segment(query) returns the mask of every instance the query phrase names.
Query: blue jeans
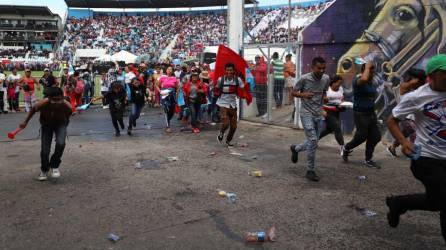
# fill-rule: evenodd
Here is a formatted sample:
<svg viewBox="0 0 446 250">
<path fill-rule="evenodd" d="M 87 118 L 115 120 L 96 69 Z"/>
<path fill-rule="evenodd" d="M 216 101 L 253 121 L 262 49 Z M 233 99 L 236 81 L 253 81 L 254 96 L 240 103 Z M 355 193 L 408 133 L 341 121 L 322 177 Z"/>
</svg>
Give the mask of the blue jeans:
<svg viewBox="0 0 446 250">
<path fill-rule="evenodd" d="M 41 159 L 41 172 L 48 172 L 50 168 L 58 168 L 61 162 L 61 158 L 63 154 L 65 146 L 65 141 L 67 134 L 67 126 L 59 126 L 55 127 L 51 126 L 41 126 L 41 154 L 40 152 Z M 55 133 L 55 142 L 56 140 L 55 150 L 51 158 L 49 158 L 53 136 Z"/>
<path fill-rule="evenodd" d="M 91 99 L 92 98 L 94 94 L 92 90 L 93 88 L 90 83 L 86 83 L 84 87 L 84 95 L 82 99 L 83 99 L 83 103 L 86 104 L 86 103 L 90 103 Z"/>
<path fill-rule="evenodd" d="M 189 113 L 190 111 L 191 124 L 193 128 L 197 128 L 199 127 L 199 123 L 201 108 L 201 104 L 199 103 L 189 103 Z"/>
<path fill-rule="evenodd" d="M 141 111 L 143 106 L 135 103 L 131 103 L 131 113 L 129 116 L 129 122 L 128 129 L 130 130 L 133 128 L 131 127 L 136 127 L 136 121 L 140 116 Z"/>
<path fill-rule="evenodd" d="M 283 93 L 285 81 L 284 79 L 274 79 L 274 98 L 277 106 L 281 106 L 283 102 Z"/>
<path fill-rule="evenodd" d="M 321 132 L 323 118 L 320 116 L 314 116 L 310 114 L 301 114 L 301 120 L 304 130 L 306 136 L 306 140 L 302 143 L 294 145 L 296 152 L 307 151 L 307 171 L 314 171 L 315 169 L 314 163 L 315 165 L 316 150 L 318 143 L 318 139 Z"/>
</svg>

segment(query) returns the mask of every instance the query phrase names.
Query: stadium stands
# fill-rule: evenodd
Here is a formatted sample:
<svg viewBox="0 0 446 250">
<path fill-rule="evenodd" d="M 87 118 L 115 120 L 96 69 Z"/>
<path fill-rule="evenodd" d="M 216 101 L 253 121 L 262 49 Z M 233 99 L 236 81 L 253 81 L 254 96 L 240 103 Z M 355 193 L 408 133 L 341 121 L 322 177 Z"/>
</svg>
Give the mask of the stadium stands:
<svg viewBox="0 0 446 250">
<path fill-rule="evenodd" d="M 20 64 L 27 61 L 34 62 L 39 61 L 48 63 L 50 54 L 57 47 L 60 42 L 60 35 L 64 25 L 60 16 L 51 12 L 47 7 L 25 6 L 0 5 L 0 57 L 1 61 L 9 62 L 7 66 L 16 63 Z"/>
</svg>

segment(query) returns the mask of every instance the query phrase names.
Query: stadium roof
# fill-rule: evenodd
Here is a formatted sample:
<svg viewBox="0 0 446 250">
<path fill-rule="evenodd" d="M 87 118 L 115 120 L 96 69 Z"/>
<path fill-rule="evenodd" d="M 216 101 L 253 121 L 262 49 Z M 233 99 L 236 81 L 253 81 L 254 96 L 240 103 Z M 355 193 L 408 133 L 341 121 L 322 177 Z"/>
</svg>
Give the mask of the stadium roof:
<svg viewBox="0 0 446 250">
<path fill-rule="evenodd" d="M 176 8 L 187 7 L 185 8 L 194 7 L 227 6 L 227 0 L 166 0 L 65 0 L 68 7 L 85 8 Z M 255 0 L 245 0 L 245 4 L 252 4 L 258 2 Z"/>
<path fill-rule="evenodd" d="M 3 15 L 16 15 L 27 16 L 31 15 L 42 16 L 54 16 L 55 14 L 51 12 L 51 11 L 48 7 L 32 6 L 28 6 L 8 5 L 0 5 L 0 16 Z"/>
</svg>

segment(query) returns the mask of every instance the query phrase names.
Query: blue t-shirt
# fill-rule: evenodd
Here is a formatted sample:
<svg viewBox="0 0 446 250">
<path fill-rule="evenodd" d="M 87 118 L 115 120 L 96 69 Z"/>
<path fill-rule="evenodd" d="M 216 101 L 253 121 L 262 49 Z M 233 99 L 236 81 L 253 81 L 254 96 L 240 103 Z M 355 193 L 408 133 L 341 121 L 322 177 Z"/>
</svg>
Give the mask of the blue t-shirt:
<svg viewBox="0 0 446 250">
<path fill-rule="evenodd" d="M 353 88 L 353 98 L 354 96 L 353 103 L 353 109 L 354 111 L 363 112 L 374 112 L 374 108 L 375 100 L 377 92 L 376 88 L 370 81 L 366 84 L 359 86 L 358 85 L 359 76 L 355 77 L 352 84 Z"/>
</svg>

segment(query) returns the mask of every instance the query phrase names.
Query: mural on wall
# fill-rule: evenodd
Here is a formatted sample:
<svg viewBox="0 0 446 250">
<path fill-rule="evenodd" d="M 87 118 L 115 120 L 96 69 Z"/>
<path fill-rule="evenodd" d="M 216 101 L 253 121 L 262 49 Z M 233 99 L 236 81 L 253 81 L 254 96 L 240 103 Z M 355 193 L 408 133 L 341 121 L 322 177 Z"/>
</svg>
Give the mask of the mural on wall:
<svg viewBox="0 0 446 250">
<path fill-rule="evenodd" d="M 377 86 L 379 95 L 376 100 L 378 117 L 385 119 L 396 104 L 397 97 L 399 93 L 399 85 L 402 81 L 405 74 L 411 67 L 424 69 L 428 59 L 437 53 L 443 53 L 446 41 L 446 27 L 441 24 L 445 21 L 446 13 L 446 0 L 381 0 L 376 4 L 376 8 L 379 12 L 368 28 L 364 30 L 363 34 L 355 43 L 340 59 L 338 63 L 338 73 L 342 74 L 348 82 L 360 71 L 359 66 L 355 61 L 374 61 L 378 73 L 374 76 L 374 82 Z"/>
<path fill-rule="evenodd" d="M 312 56 L 321 56 L 326 57 L 328 73 L 340 73 L 344 78 L 344 88 L 351 94 L 351 84 L 353 77 L 360 73 L 360 66 L 359 61 L 371 61 L 375 63 L 377 73 L 373 80 L 378 89 L 379 94 L 376 98 L 378 119 L 385 120 L 395 105 L 399 91 L 399 85 L 410 67 L 424 69 L 428 59 L 438 53 L 446 53 L 446 0 L 370 0 L 366 1 L 348 0 L 338 0 L 310 26 L 303 33 L 302 66 L 302 73 L 308 72 Z M 350 115 L 349 121 L 344 123 L 352 123 Z M 347 127 L 347 132 L 352 131 Z"/>
</svg>

